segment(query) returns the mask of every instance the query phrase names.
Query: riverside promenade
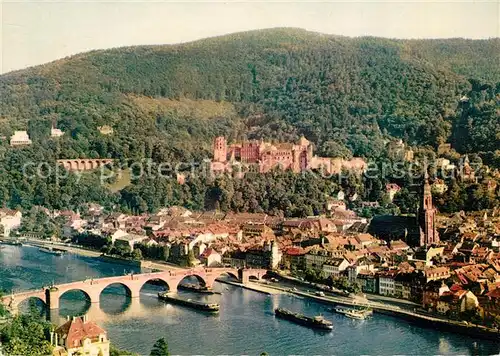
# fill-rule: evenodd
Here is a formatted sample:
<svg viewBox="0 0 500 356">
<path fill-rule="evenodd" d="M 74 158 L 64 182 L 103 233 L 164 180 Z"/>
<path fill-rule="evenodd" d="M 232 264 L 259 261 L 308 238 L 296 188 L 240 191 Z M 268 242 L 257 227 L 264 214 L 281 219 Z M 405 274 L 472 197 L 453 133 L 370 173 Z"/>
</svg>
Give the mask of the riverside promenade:
<svg viewBox="0 0 500 356">
<path fill-rule="evenodd" d="M 307 286 L 315 290 L 311 291 L 295 290 L 281 286 L 277 283 L 273 284 L 266 284 L 266 287 L 286 292 L 302 297 L 314 300 L 321 303 L 332 305 L 343 305 L 355 307 L 371 308 L 376 313 L 387 315 L 407 320 L 409 322 L 417 324 L 424 327 L 431 327 L 437 329 L 488 339 L 496 341 L 500 340 L 500 330 L 491 328 L 462 321 L 451 320 L 443 317 L 419 313 L 416 308 L 409 309 L 410 305 L 406 308 L 403 308 L 385 303 L 371 301 L 367 299 L 336 296 L 329 292 L 325 291 L 325 296 L 314 295 L 316 288 L 303 281 L 287 278 L 286 279 L 303 286 Z"/>
</svg>

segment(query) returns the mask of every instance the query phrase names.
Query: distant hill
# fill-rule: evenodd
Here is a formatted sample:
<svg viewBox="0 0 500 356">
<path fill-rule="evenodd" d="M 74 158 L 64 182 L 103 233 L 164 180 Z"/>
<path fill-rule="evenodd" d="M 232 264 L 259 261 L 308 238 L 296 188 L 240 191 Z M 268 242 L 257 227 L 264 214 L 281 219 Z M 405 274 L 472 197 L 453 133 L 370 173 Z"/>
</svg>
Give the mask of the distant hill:
<svg viewBox="0 0 500 356">
<path fill-rule="evenodd" d="M 35 141 L 45 139 L 52 122 L 72 136 L 60 141 L 59 157 L 107 156 L 133 158 L 146 155 L 156 160 L 206 157 L 214 135 L 224 134 L 234 139 L 263 137 L 292 141 L 302 134 L 315 143 L 320 153 L 332 155 L 354 155 L 375 157 L 382 152 L 386 138 L 401 137 L 409 144 L 435 146 L 449 140 L 464 152 L 489 151 L 500 149 L 496 134 L 498 113 L 493 109 L 498 102 L 500 71 L 498 64 L 500 39 L 482 40 L 395 40 L 369 37 L 353 38 L 319 34 L 291 27 L 239 33 L 177 45 L 128 47 L 88 52 L 39 66 L 6 74 L 0 77 L 0 135 L 10 135 L 13 130 L 28 128 Z M 474 92 L 471 104 L 477 111 L 465 114 L 458 100 L 465 95 L 470 96 Z M 113 125 L 115 132 L 114 137 L 101 137 L 95 128 L 105 124 Z M 472 114 L 480 117 L 481 128 L 462 125 Z M 484 147 L 478 147 L 477 138 L 489 143 Z"/>
<path fill-rule="evenodd" d="M 449 142 L 460 153 L 470 153 L 471 162 L 482 160 L 492 167 L 500 167 L 500 94 L 499 39 L 476 41 L 458 39 L 442 40 L 394 40 L 368 37 L 352 38 L 319 34 L 298 29 L 271 29 L 239 33 L 172 46 L 142 46 L 87 52 L 43 65 L 0 76 L 0 137 L 9 136 L 16 130 L 28 130 L 34 144 L 24 148 L 9 148 L 5 138 L 0 138 L 0 203 L 6 207 L 30 209 L 34 204 L 59 209 L 78 209 L 85 202 L 98 202 L 113 210 L 117 207 L 129 212 L 154 211 L 162 206 L 181 205 L 193 210 L 219 207 L 223 210 L 266 212 L 288 216 L 305 216 L 321 213 L 327 194 L 340 190 L 338 182 L 313 176 L 271 173 L 242 180 L 215 181 L 201 175 L 191 175 L 181 187 L 175 179 L 148 174 L 138 179 L 118 179 L 103 183 L 97 172 L 59 178 L 47 171 L 55 168 L 57 158 L 113 158 L 125 168 L 132 162 L 175 163 L 184 162 L 183 169 L 190 170 L 198 162 L 211 157 L 211 142 L 216 135 L 226 135 L 229 140 L 256 139 L 292 141 L 303 135 L 315 144 L 317 154 L 338 157 L 361 156 L 381 162 L 391 160 L 385 144 L 397 137 L 415 148 L 416 156 L 431 155 L 442 142 Z M 384 201 L 384 188 L 390 177 L 362 178 L 352 176 L 342 182 L 342 189 L 370 201 Z M 454 183 L 449 211 L 498 204 L 498 199 L 488 196 L 480 185 L 469 189 Z M 65 132 L 64 136 L 50 140 L 50 127 L 54 124 Z M 102 135 L 97 128 L 106 125 L 113 127 L 112 134 Z M 455 164 L 460 156 L 451 151 L 449 157 Z M 35 174 L 39 162 L 48 162 Z M 403 181 L 405 188 L 416 182 Z"/>
</svg>

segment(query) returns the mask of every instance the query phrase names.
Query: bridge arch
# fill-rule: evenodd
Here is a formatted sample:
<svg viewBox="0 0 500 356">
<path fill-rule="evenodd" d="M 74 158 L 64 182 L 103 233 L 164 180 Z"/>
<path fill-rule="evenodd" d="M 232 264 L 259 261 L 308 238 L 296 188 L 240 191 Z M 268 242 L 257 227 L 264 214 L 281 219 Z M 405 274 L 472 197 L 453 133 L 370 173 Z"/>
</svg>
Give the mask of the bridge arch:
<svg viewBox="0 0 500 356">
<path fill-rule="evenodd" d="M 215 273 L 213 277 L 214 279 L 215 280 L 221 277 L 226 276 L 231 277 L 231 278 L 239 281 L 240 280 L 239 271 L 235 270 L 236 271 L 225 270 L 227 271 L 222 271 Z"/>
<path fill-rule="evenodd" d="M 140 285 L 139 292 L 144 291 L 142 290 L 149 285 L 151 286 L 155 286 L 159 287 L 154 289 L 164 288 L 162 289 L 164 290 L 169 290 L 171 289 L 170 284 L 172 284 L 172 282 L 168 283 L 164 278 L 151 278 L 146 280 Z"/>
<path fill-rule="evenodd" d="M 29 296 L 19 301 L 16 306 L 19 312 L 20 311 L 28 311 L 29 307 L 30 309 L 33 304 L 32 304 L 33 302 L 35 306 L 41 306 L 45 309 L 47 307 L 46 300 L 39 296 Z"/>
<path fill-rule="evenodd" d="M 119 287 L 122 287 L 125 291 L 126 296 L 130 297 L 133 295 L 133 291 L 130 286 L 129 287 L 126 283 L 120 282 L 112 282 L 103 287 L 99 294 L 99 299 L 101 299 L 103 294 L 120 294 L 118 293 L 112 293 L 113 289 L 115 289 Z M 105 293 L 103 292 L 108 291 Z"/>
<path fill-rule="evenodd" d="M 193 273 L 192 274 L 188 274 L 181 278 L 175 286 L 175 290 L 181 284 L 185 284 L 187 283 L 194 282 L 194 279 L 198 282 L 200 286 L 207 286 L 207 280 L 199 275 L 200 274 Z"/>
<path fill-rule="evenodd" d="M 85 299 L 89 301 L 90 302 L 97 302 L 93 300 L 92 299 L 92 298 L 86 290 L 78 288 L 72 288 L 74 289 L 70 289 L 66 290 L 59 295 L 59 302 L 63 296 L 68 296 L 68 294 L 77 293 L 84 295 Z"/>
</svg>

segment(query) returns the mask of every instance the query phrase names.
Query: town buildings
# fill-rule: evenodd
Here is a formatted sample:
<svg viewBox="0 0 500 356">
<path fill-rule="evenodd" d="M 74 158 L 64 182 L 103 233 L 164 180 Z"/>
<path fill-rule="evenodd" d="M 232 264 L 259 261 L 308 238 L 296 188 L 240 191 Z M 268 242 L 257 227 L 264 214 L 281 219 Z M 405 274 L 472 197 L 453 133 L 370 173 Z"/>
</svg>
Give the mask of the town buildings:
<svg viewBox="0 0 500 356">
<path fill-rule="evenodd" d="M 297 276 L 312 276 L 321 282 L 371 293 L 405 299 L 419 304 L 427 311 L 457 319 L 472 317 L 483 319 L 485 323 L 495 323 L 498 318 L 498 290 L 500 286 L 500 253 L 498 247 L 500 236 L 500 209 L 494 209 L 474 214 L 459 213 L 440 217 L 427 231 L 428 235 L 439 227 L 443 233 L 443 239 L 439 236 L 438 244 L 411 245 L 402 240 L 386 241 L 366 232 L 367 224 L 355 220 L 359 218 L 345 206 L 338 204 L 328 216 L 286 219 L 261 213 L 192 212 L 176 207 L 166 208 L 155 214 L 133 216 L 121 213 L 107 214 L 100 206 L 89 206 L 83 215 L 68 211 L 45 211 L 48 216 L 67 222 L 82 221 L 79 231 L 73 231 L 79 241 L 86 238 L 85 232 L 100 235 L 118 245 L 123 244 L 130 250 L 140 248 L 144 257 L 185 265 L 201 263 L 207 266 L 231 266 L 237 268 L 262 268 L 285 271 Z M 424 223 L 436 217 L 428 197 L 428 189 L 424 187 L 423 191 L 421 216 Z"/>
</svg>

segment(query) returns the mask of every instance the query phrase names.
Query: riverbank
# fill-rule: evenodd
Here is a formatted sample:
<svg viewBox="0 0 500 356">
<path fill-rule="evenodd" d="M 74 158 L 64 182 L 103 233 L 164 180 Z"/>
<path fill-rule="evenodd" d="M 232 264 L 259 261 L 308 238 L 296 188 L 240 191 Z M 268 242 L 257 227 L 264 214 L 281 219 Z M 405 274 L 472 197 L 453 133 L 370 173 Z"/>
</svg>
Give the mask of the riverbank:
<svg viewBox="0 0 500 356">
<path fill-rule="evenodd" d="M 33 239 L 28 239 L 22 242 L 27 245 L 42 248 L 56 248 L 59 250 L 78 255 L 86 257 L 100 257 L 102 253 L 94 250 L 86 249 L 82 247 L 78 246 L 71 246 L 67 244 L 50 241 Z"/>
<path fill-rule="evenodd" d="M 334 296 L 328 293 L 324 296 L 315 295 L 308 291 L 291 290 L 275 284 L 267 287 L 284 291 L 325 304 L 334 305 L 342 305 L 354 307 L 359 307 L 370 308 L 376 313 L 387 315 L 405 320 L 423 327 L 429 327 L 471 336 L 488 339 L 496 341 L 500 340 L 500 330 L 493 329 L 478 325 L 470 324 L 466 322 L 452 320 L 437 316 L 426 315 L 416 312 L 416 310 L 411 310 L 379 302 L 374 302 L 367 299 Z M 306 285 L 307 282 L 299 281 L 299 284 Z"/>
<path fill-rule="evenodd" d="M 182 268 L 180 266 L 165 262 L 145 260 L 136 261 L 134 260 L 113 256 L 103 255 L 102 252 L 97 251 L 78 245 L 68 244 L 60 242 L 50 241 L 30 238 L 22 241 L 27 245 L 42 248 L 56 248 L 59 250 L 78 255 L 80 256 L 98 258 L 105 261 L 119 264 L 123 264 L 136 267 L 140 267 L 142 269 L 165 271 Z"/>
<path fill-rule="evenodd" d="M 250 282 L 246 284 L 241 283 L 227 280 L 219 279 L 215 281 L 238 287 L 256 292 L 257 292 L 269 295 L 282 294 L 283 294 L 283 292 L 274 288 L 268 288 L 264 286 Z"/>
</svg>

